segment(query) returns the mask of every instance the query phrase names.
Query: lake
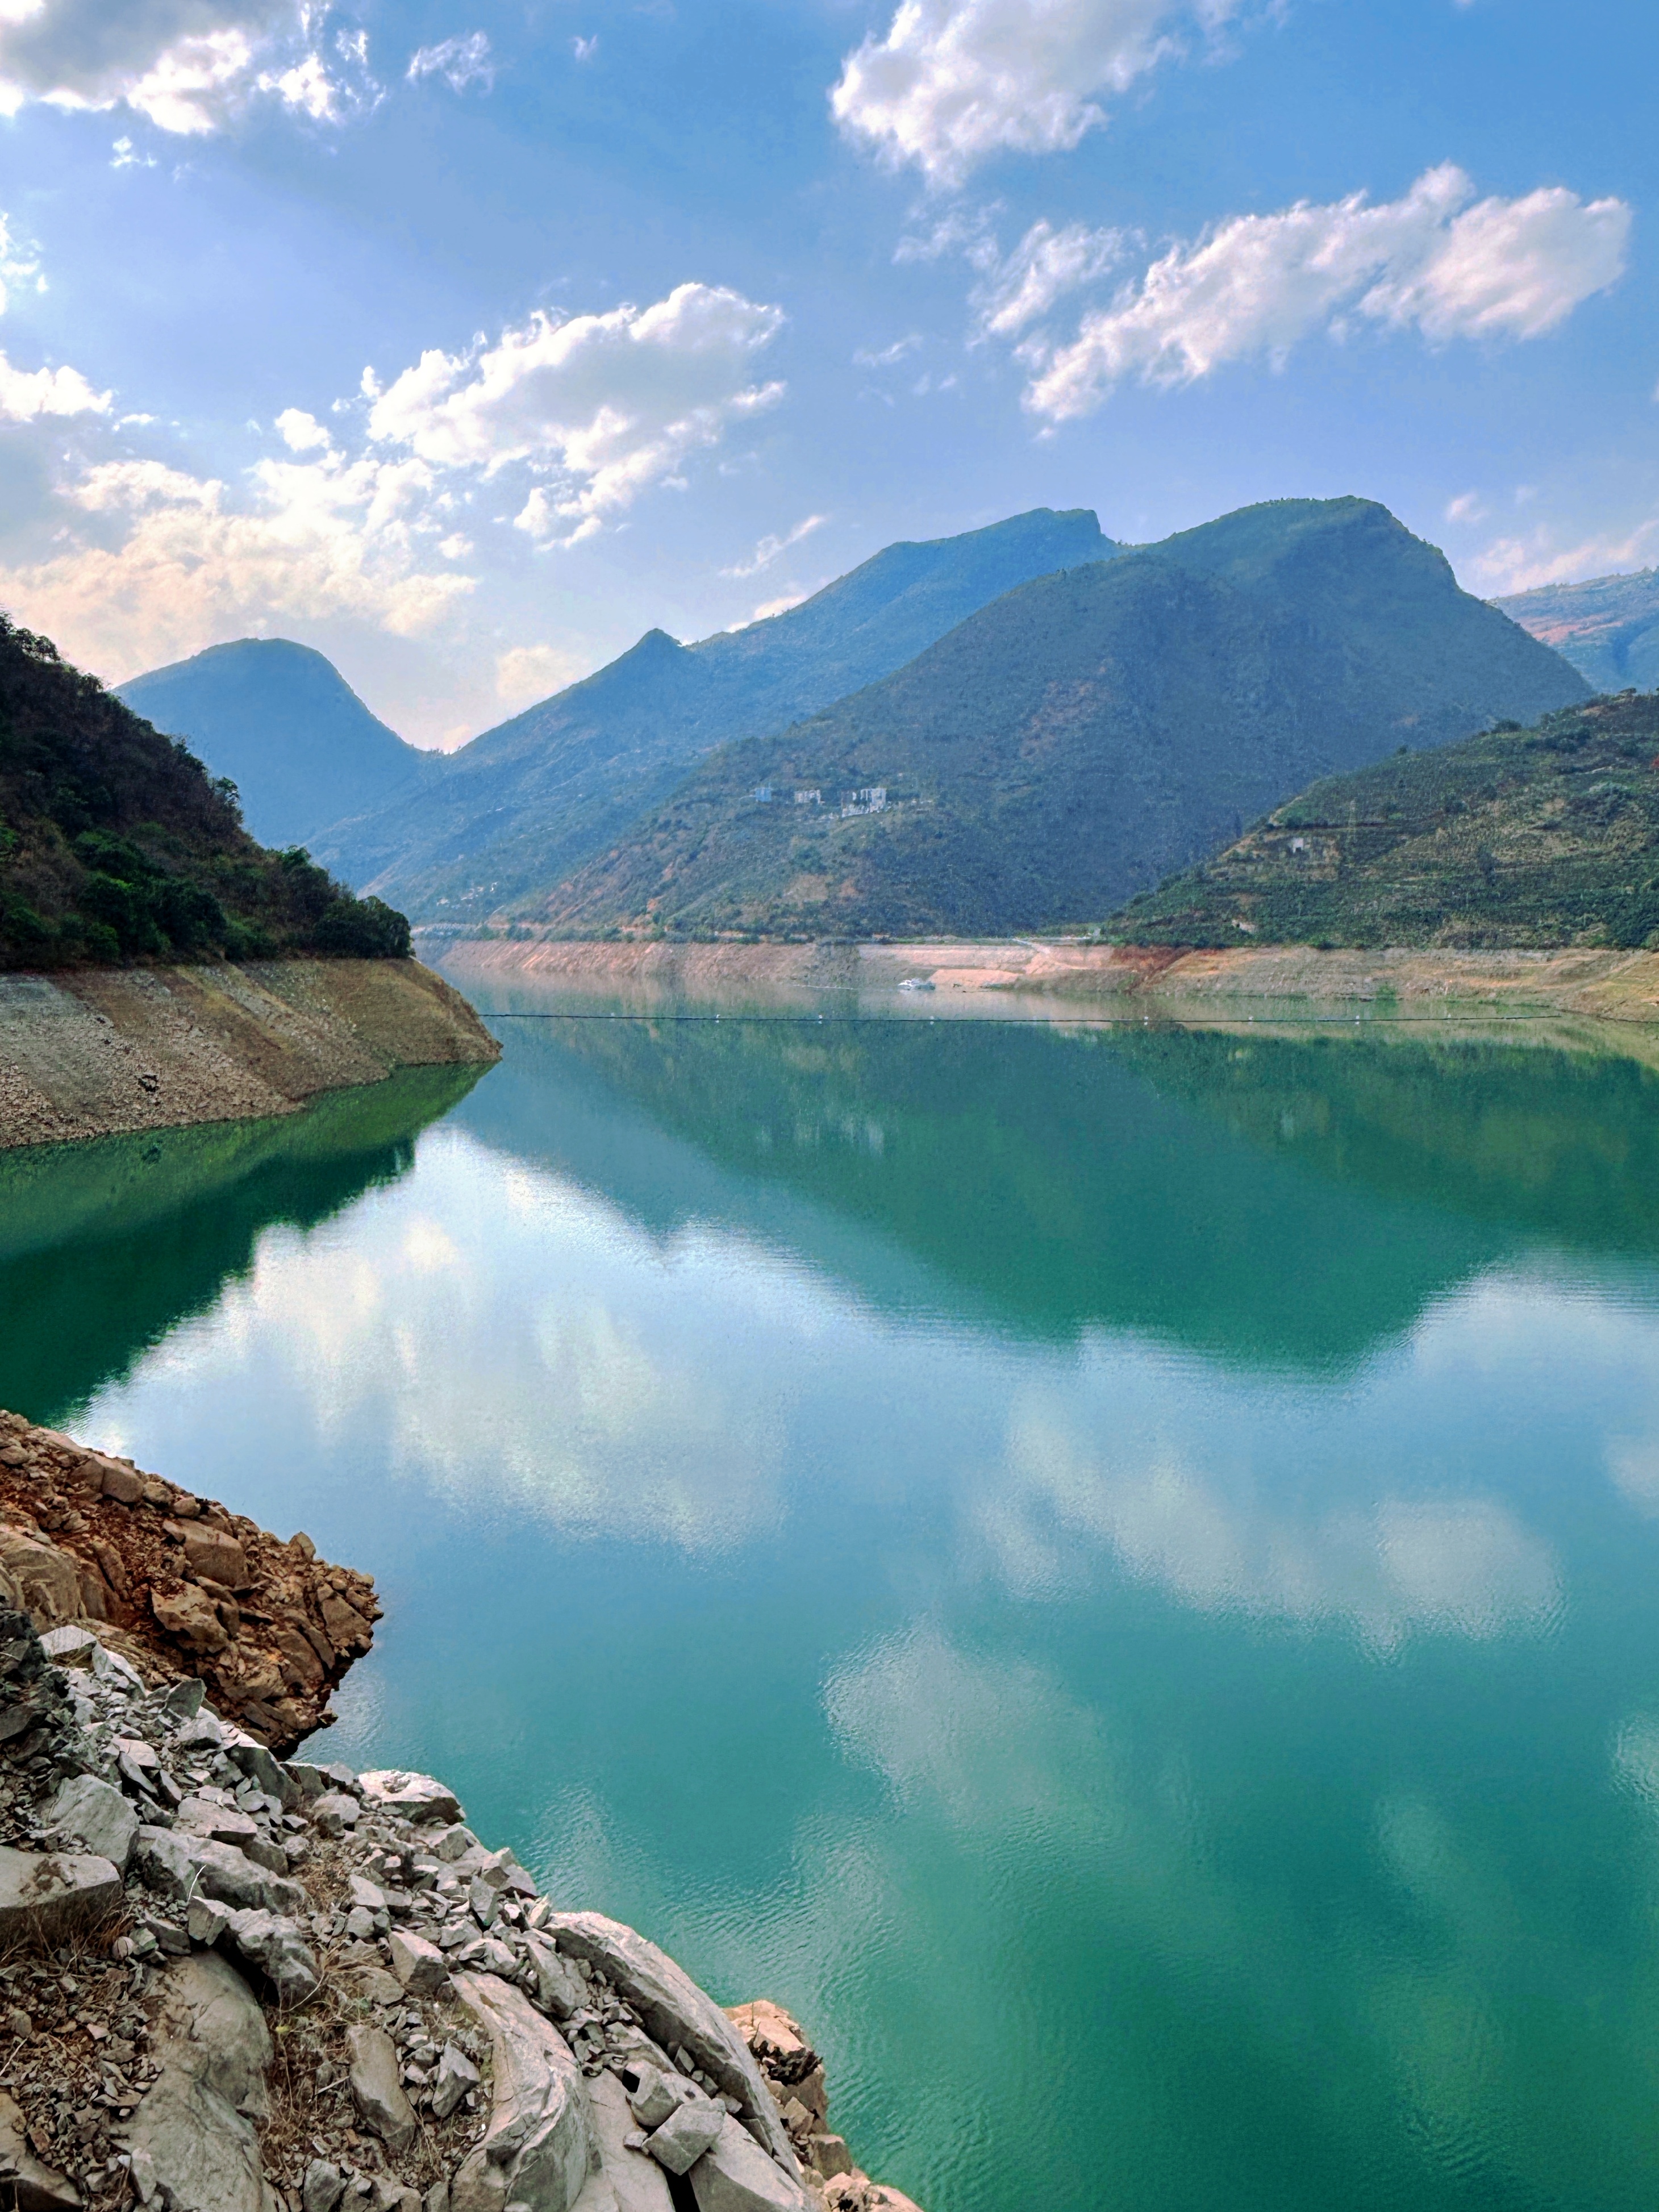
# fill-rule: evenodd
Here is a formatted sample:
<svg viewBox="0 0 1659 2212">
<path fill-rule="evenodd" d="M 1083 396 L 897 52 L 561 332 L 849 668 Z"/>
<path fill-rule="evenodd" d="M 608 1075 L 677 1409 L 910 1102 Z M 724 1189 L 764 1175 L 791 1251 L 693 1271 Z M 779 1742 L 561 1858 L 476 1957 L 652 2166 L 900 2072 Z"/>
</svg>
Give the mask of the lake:
<svg viewBox="0 0 1659 2212">
<path fill-rule="evenodd" d="M 829 2061 L 833 2114 L 865 2166 L 939 2212 L 1650 2212 L 1659 2191 L 1659 1079 L 1620 1050 L 1440 1024 L 1188 1030 L 726 1010 L 576 1006 L 520 991 L 495 995 L 505 1059 L 479 1080 L 439 1072 L 330 1099 L 305 1117 L 0 1157 L 0 1402 L 112 1449 L 376 1575 L 387 1617 L 340 1696 L 333 1755 L 436 1771 L 565 1902 L 611 1911 L 658 1938 L 725 2002 L 770 1995 L 799 2014 Z"/>
</svg>

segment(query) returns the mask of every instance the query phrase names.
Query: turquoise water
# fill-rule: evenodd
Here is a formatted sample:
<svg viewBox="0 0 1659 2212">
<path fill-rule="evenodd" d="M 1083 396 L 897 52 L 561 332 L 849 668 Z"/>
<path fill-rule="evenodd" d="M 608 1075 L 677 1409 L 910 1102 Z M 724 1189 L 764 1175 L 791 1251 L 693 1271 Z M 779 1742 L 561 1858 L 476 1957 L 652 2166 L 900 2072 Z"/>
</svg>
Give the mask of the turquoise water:
<svg viewBox="0 0 1659 2212">
<path fill-rule="evenodd" d="M 0 1161 L 0 1401 L 149 1464 L 377 1575 L 387 1619 L 340 1698 L 339 1755 L 436 1770 L 563 1898 L 637 1922 L 727 2001 L 766 1993 L 799 2011 L 829 2057 L 835 2115 L 864 2162 L 936 2212 L 1651 2212 L 1659 2180 L 1659 1083 L 1626 1058 L 1410 1030 L 1278 1036 L 920 1022 L 501 1020 L 507 1057 L 479 1082 L 409 1079 L 294 1122 L 130 1140 Z"/>
</svg>

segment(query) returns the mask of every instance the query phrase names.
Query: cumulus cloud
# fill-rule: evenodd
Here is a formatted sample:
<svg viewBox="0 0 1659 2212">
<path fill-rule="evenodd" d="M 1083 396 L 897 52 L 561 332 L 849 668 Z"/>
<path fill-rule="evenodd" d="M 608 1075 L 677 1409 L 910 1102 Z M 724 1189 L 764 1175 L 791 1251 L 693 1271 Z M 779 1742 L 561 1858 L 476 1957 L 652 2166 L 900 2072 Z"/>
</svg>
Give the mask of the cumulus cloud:
<svg viewBox="0 0 1659 2212">
<path fill-rule="evenodd" d="M 426 568 L 423 547 L 437 526 L 428 518 L 432 473 L 419 461 L 348 460 L 331 452 L 307 460 L 264 459 L 252 471 L 252 498 L 238 502 L 221 480 L 200 478 L 155 459 L 115 459 L 91 465 L 66 488 L 63 503 L 73 518 L 47 559 L 0 571 L 0 600 L 82 664 L 123 673 L 198 648 L 204 641 L 282 619 L 357 616 L 398 635 L 413 635 L 429 629 L 472 586 L 470 578 Z"/>
<path fill-rule="evenodd" d="M 3 353 L 0 353 L 0 419 L 15 422 L 36 421 L 43 417 L 107 413 L 114 397 L 111 392 L 96 392 L 80 372 L 69 366 L 25 372 L 13 367 Z"/>
<path fill-rule="evenodd" d="M 411 82 L 433 75 L 441 76 L 454 91 L 460 94 L 473 83 L 481 83 L 488 90 L 494 83 L 495 70 L 489 36 L 481 31 L 416 50 L 405 73 Z"/>
<path fill-rule="evenodd" d="M 747 561 L 721 570 L 720 574 L 727 578 L 743 579 L 753 576 L 772 564 L 783 552 L 799 544 L 822 526 L 830 519 L 825 515 L 815 514 L 808 516 L 783 535 L 768 534 L 757 542 L 752 556 Z"/>
<path fill-rule="evenodd" d="M 1544 188 L 1515 199 L 1474 199 L 1472 180 L 1453 164 L 1426 171 L 1400 199 L 1372 205 L 1362 192 L 1330 204 L 1300 204 L 1274 215 L 1232 217 L 1194 245 L 1176 244 L 1108 307 L 1085 314 L 1072 343 L 1026 350 L 1033 374 L 1025 398 L 1030 410 L 1055 423 L 1089 414 L 1126 378 L 1166 387 L 1194 382 L 1229 362 L 1261 357 L 1280 362 L 1300 339 L 1322 329 L 1340 338 L 1360 319 L 1387 327 L 1415 329 L 1432 343 L 1458 338 L 1534 339 L 1555 328 L 1581 302 L 1611 286 L 1624 271 L 1632 210 L 1616 198 L 1586 203 L 1564 187 Z"/>
<path fill-rule="evenodd" d="M 107 110 L 123 105 L 170 134 L 201 135 L 221 128 L 253 97 L 264 94 L 318 120 L 331 120 L 372 99 L 375 89 L 366 73 L 366 42 L 362 33 L 326 34 L 326 10 L 304 0 L 13 0 L 0 10 L 0 112 L 14 113 L 27 101 L 40 100 L 69 108 Z"/>
<path fill-rule="evenodd" d="M 1101 98 L 1124 93 L 1162 59 L 1182 52 L 1200 21 L 1212 33 L 1237 11 L 1236 0 L 1213 0 L 1196 9 L 1167 0 L 902 0 L 884 36 L 870 35 L 848 59 L 830 98 L 833 114 L 846 135 L 869 146 L 889 166 L 915 165 L 933 185 L 957 185 L 975 165 L 1000 152 L 1040 154 L 1069 149 L 1107 118 Z"/>
<path fill-rule="evenodd" d="M 1527 533 L 1495 538 L 1469 564 L 1480 589 L 1488 596 L 1504 596 L 1554 584 L 1588 580 L 1631 570 L 1651 562 L 1659 535 L 1659 516 L 1642 521 L 1628 531 L 1591 534 L 1564 544 L 1547 524 Z"/>
<path fill-rule="evenodd" d="M 750 301 L 732 290 L 693 283 L 643 309 L 631 306 L 562 320 L 542 312 L 491 344 L 455 356 L 434 349 L 382 392 L 369 380 L 371 436 L 384 444 L 400 445 L 432 466 L 495 472 L 511 463 L 525 463 L 541 474 L 515 520 L 535 542 L 568 544 L 592 535 L 651 485 L 681 481 L 678 471 L 696 452 L 717 445 L 731 426 L 775 404 L 785 390 L 781 381 L 756 381 L 755 358 L 783 327 L 782 310 Z"/>
</svg>

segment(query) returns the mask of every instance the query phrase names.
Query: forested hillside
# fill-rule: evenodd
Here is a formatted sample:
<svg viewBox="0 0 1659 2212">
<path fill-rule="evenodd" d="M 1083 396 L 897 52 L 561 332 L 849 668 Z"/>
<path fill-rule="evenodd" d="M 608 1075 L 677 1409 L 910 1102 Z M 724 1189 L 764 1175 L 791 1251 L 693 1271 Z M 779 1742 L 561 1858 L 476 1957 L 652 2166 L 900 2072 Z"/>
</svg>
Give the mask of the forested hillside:
<svg viewBox="0 0 1659 2212">
<path fill-rule="evenodd" d="M 1042 578 L 1002 596 L 894 675 L 776 737 L 725 747 L 703 763 L 641 827 L 526 914 L 573 935 L 614 930 L 776 935 L 974 933 L 1092 921 L 1176 867 L 1228 844 L 1249 819 L 1322 771 L 1359 765 L 1409 743 L 1439 746 L 1498 717 L 1525 718 L 1587 696 L 1588 686 L 1564 662 L 1490 607 L 1460 591 L 1444 559 L 1372 502 L 1285 501 L 1245 510 L 1139 553 Z"/>
<path fill-rule="evenodd" d="M 379 900 L 357 901 L 298 848 L 276 854 L 258 845 L 242 827 L 233 791 L 215 782 L 185 744 L 160 734 L 92 678 L 64 663 L 51 643 L 0 618 L 0 968 L 40 968 L 179 957 L 258 957 L 289 952 L 394 957 L 408 952 L 408 923 Z"/>
<path fill-rule="evenodd" d="M 1216 858 L 1176 876 L 1115 917 L 1109 933 L 1123 943 L 1211 946 L 1255 943 L 1306 943 L 1319 946 L 1437 945 L 1474 947 L 1659 945 L 1659 696 L 1627 694 L 1555 714 L 1529 730 L 1509 726 L 1427 755 L 1407 750 L 1361 772 L 1321 781 L 1276 811 Z"/>
</svg>

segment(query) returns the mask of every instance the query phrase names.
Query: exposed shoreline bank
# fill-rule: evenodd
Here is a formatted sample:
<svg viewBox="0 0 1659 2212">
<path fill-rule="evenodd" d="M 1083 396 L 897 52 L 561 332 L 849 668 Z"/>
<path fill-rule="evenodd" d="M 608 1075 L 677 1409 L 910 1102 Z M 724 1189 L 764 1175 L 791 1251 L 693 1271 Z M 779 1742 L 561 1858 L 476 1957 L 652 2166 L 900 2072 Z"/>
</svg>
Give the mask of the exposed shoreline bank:
<svg viewBox="0 0 1659 2212">
<path fill-rule="evenodd" d="M 1299 1009 L 1365 1006 L 1378 1013 L 1437 1013 L 1451 1007 L 1501 1017 L 1547 1014 L 1659 1025 L 1659 952 L 1574 949 L 1547 951 L 1323 951 L 1292 946 L 1184 951 L 1116 947 L 1060 938 L 900 944 L 684 944 L 455 939 L 433 953 L 462 985 L 532 983 L 598 994 L 612 991 L 696 998 L 750 990 L 814 999 L 837 992 L 878 1000 L 907 982 L 931 984 L 937 1000 L 1030 999 L 1098 1012 L 1155 1011 L 1170 1019 L 1233 1020 L 1243 1008 L 1271 1007 L 1288 1016 Z"/>
<path fill-rule="evenodd" d="M 0 975 L 0 1149 L 293 1113 L 325 1091 L 380 1082 L 404 1067 L 491 1064 L 500 1048 L 457 988 L 419 961 L 292 960 L 265 963 Z"/>
</svg>

